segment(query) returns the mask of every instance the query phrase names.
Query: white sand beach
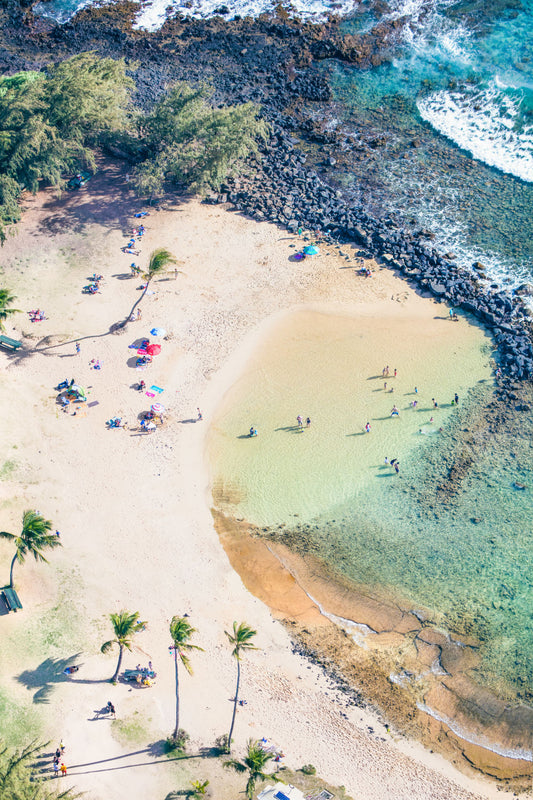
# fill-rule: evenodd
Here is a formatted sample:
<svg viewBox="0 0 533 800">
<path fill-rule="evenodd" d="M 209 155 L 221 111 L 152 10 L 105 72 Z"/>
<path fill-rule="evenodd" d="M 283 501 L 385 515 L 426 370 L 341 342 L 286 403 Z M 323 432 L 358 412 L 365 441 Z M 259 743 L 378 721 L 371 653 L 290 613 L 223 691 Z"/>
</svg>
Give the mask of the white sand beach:
<svg viewBox="0 0 533 800">
<path fill-rule="evenodd" d="M 181 676 L 181 725 L 191 734 L 190 752 L 209 746 L 229 728 L 236 670 L 224 632 L 243 619 L 256 629 L 258 650 L 244 656 L 241 696 L 248 702 L 237 713 L 235 752 L 242 752 L 247 739 L 266 737 L 282 749 L 291 769 L 312 762 L 323 779 L 364 800 L 461 800 L 507 796 L 488 780 L 462 774 L 441 757 L 400 736 L 388 734 L 381 716 L 350 705 L 318 668 L 292 652 L 288 631 L 261 601 L 248 592 L 228 560 L 213 525 L 205 450 L 208 427 L 220 402 L 275 315 L 298 306 L 366 316 L 370 338 L 374 319 L 410 319 L 421 334 L 444 340 L 453 324 L 441 318 L 447 313 L 385 269 L 376 268 L 371 279 L 362 278 L 335 248 L 323 247 L 319 257 L 298 262 L 288 260 L 298 239 L 270 224 L 253 222 L 221 208 L 184 201 L 167 210 L 150 211 L 138 259 L 120 252 L 133 225 L 134 200 L 122 175 L 106 165 L 85 188 L 56 200 L 51 193 L 28 199 L 24 219 L 2 249 L 2 283 L 17 296 L 16 307 L 24 311 L 7 324 L 6 335 L 24 339 L 23 354 L 0 353 L 3 460 L 0 485 L 1 529 L 17 533 L 23 509 L 36 508 L 60 531 L 63 547 L 49 553 L 49 565 L 30 562 L 15 567 L 15 580 L 24 611 L 0 617 L 0 698 L 4 698 L 6 732 L 66 745 L 67 781 L 92 800 L 155 800 L 205 774 L 201 759 L 176 764 L 148 748 L 171 733 L 174 719 L 174 679 L 168 627 L 172 615 L 188 614 L 203 652 L 192 653 L 194 676 Z M 112 633 L 107 615 L 122 608 L 139 612 L 149 627 L 136 638 L 144 653 L 126 653 L 124 668 L 151 660 L 158 675 L 154 686 L 146 689 L 102 682 L 113 674 L 115 655 L 100 655 L 99 647 Z M 151 250 L 166 246 L 180 261 L 181 274 L 156 279 L 142 305 L 142 319 L 119 334 L 109 333 L 110 326 L 123 319 L 138 296 L 140 281 L 129 277 L 131 261 L 145 267 Z M 132 388 L 140 378 L 165 390 L 155 398 L 165 406 L 164 424 L 151 435 L 139 431 L 139 416 L 154 401 Z M 128 347 L 158 325 L 168 331 L 160 353 L 145 372 L 134 369 L 135 350 Z M 64 413 L 56 403 L 55 385 L 72 377 L 88 391 L 88 408 Z M 245 785 L 241 777 L 228 775 L 218 786 L 216 773 L 208 772 L 216 799 L 235 798 Z M 125 728 L 92 716 L 111 699 Z M 104 275 L 101 293 L 91 296 L 80 292 L 93 272 Z M 83 666 L 72 679 L 59 679 L 64 658 Z M 6 581 L 11 553 L 8 542 L 0 542 L 0 564 Z M 116 414 L 128 422 L 127 429 L 107 430 L 105 422 Z M 483 335 L 462 318 L 458 324 L 464 337 Z M 27 310 L 43 308 L 46 320 L 30 323 Z M 91 368 L 93 358 L 101 361 L 101 370 Z"/>
</svg>

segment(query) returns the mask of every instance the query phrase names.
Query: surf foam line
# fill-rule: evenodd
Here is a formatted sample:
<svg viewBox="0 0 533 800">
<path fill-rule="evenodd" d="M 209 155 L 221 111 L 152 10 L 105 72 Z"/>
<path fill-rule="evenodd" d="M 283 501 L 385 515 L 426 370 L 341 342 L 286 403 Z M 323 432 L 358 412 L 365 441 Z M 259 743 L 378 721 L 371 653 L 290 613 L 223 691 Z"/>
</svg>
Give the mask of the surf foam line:
<svg viewBox="0 0 533 800">
<path fill-rule="evenodd" d="M 485 737 L 464 731 L 458 723 L 451 718 L 441 714 L 425 704 L 418 702 L 417 708 L 438 721 L 445 724 L 460 738 L 465 741 L 506 758 L 533 762 L 533 751 L 521 748 L 508 749 L 491 742 Z M 286 562 L 266 544 L 268 550 L 292 576 L 297 584 L 318 609 L 322 615 L 338 626 L 344 629 L 351 637 L 355 644 L 365 647 L 364 638 L 371 633 L 377 633 L 373 629 L 366 625 L 328 612 L 321 603 L 308 592 L 299 582 L 294 572 Z M 397 676 L 390 676 L 391 681 L 401 686 L 401 682 Z"/>
<path fill-rule="evenodd" d="M 458 737 L 467 742 L 506 758 L 533 762 L 533 751 L 521 748 L 509 749 L 503 747 L 489 742 L 485 737 L 464 731 L 453 719 L 439 713 L 430 707 L 418 701 L 417 708 L 438 721 L 447 725 Z"/>
<path fill-rule="evenodd" d="M 267 549 L 279 562 L 286 571 L 292 576 L 299 587 L 318 609 L 321 615 L 346 631 L 350 636 L 356 645 L 364 648 L 366 645 L 364 640 L 367 635 L 377 632 L 369 626 L 363 623 L 359 623 L 343 617 L 335 615 L 327 611 L 321 603 L 315 598 L 302 586 L 294 572 L 281 556 L 276 553 L 266 544 Z"/>
<path fill-rule="evenodd" d="M 274 0 L 176 0 L 169 3 L 169 0 L 152 0 L 143 5 L 142 11 L 137 15 L 134 27 L 152 31 L 159 29 L 168 17 L 174 15 L 185 17 L 205 18 L 219 15 L 222 8 L 224 19 L 232 19 L 238 16 L 242 17 L 249 16 L 256 17 L 263 13 L 274 13 L 279 4 Z M 341 0 L 337 3 L 333 0 L 293 0 L 293 2 L 282 4 L 290 16 L 298 18 L 317 22 L 324 21 L 331 15 L 340 16 L 346 16 L 353 12 L 356 6 L 355 0 Z"/>
<path fill-rule="evenodd" d="M 442 90 L 417 101 L 417 106 L 421 117 L 440 133 L 468 152 L 476 159 L 521 179 L 527 182 L 533 182 L 533 126 L 528 126 L 520 130 L 515 130 L 515 121 L 520 112 L 520 99 L 509 97 L 498 85 L 496 81 L 492 81 L 487 89 L 481 89 L 474 92 Z"/>
</svg>

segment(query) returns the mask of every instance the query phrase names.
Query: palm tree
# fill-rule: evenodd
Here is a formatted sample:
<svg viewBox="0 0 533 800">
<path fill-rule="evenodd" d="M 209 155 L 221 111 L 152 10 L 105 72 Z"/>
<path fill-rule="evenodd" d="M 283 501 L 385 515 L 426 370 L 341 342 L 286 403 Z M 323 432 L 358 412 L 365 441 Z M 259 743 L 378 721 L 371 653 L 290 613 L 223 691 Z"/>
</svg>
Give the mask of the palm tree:
<svg viewBox="0 0 533 800">
<path fill-rule="evenodd" d="M 0 289 L 0 330 L 5 330 L 4 323 L 9 316 L 16 313 L 20 313 L 18 309 L 7 308 L 13 303 L 16 298 L 6 289 Z"/>
<path fill-rule="evenodd" d="M 110 682 L 116 682 L 120 670 L 124 649 L 131 651 L 140 649 L 133 645 L 133 636 L 137 633 L 144 630 L 147 623 L 139 620 L 139 612 L 131 612 L 123 610 L 118 613 L 113 613 L 109 615 L 114 630 L 115 638 L 104 643 L 101 647 L 101 653 L 107 653 L 116 644 L 119 648 L 119 656 L 115 672 Z"/>
<path fill-rule="evenodd" d="M 43 549 L 61 546 L 61 542 L 57 536 L 49 533 L 53 524 L 37 512 L 28 510 L 23 513 L 22 531 L 19 536 L 0 530 L 0 538 L 12 540 L 16 546 L 16 551 L 11 562 L 9 587 L 13 589 L 13 576 L 14 566 L 17 561 L 23 564 L 27 555 L 32 554 L 36 560 L 48 563 L 42 552 Z"/>
<path fill-rule="evenodd" d="M 175 668 L 175 685 L 176 707 L 175 728 L 172 737 L 175 741 L 178 737 L 179 725 L 179 686 L 178 663 L 178 657 L 182 664 L 189 674 L 192 674 L 192 668 L 186 651 L 194 650 L 203 651 L 203 648 L 189 643 L 189 640 L 196 631 L 187 621 L 184 617 L 173 616 L 170 625 L 170 633 L 173 643 L 169 649 L 174 650 Z"/>
<path fill-rule="evenodd" d="M 259 743 L 251 739 L 247 742 L 247 752 L 245 758 L 240 761 L 236 759 L 232 759 L 224 762 L 223 766 L 241 773 L 248 772 L 249 775 L 246 787 L 246 795 L 249 800 L 253 800 L 253 796 L 256 784 L 258 780 L 264 780 L 268 779 L 269 775 L 264 773 L 264 768 L 268 762 L 274 757 L 273 753 L 266 752 L 260 747 Z"/>
<path fill-rule="evenodd" d="M 233 647 L 232 656 L 237 660 L 237 682 L 235 694 L 233 711 L 227 746 L 227 752 L 230 752 L 231 748 L 232 735 L 234 726 L 237 706 L 240 681 L 240 674 L 241 652 L 245 650 L 255 650 L 260 649 L 253 645 L 251 641 L 258 631 L 251 629 L 245 622 L 241 622 L 238 626 L 235 621 L 233 624 L 233 634 L 225 631 L 226 636 Z"/>
<path fill-rule="evenodd" d="M 135 309 L 142 301 L 148 289 L 150 283 L 153 278 L 163 273 L 171 265 L 176 265 L 178 262 L 174 255 L 164 248 L 159 248 L 151 252 L 148 269 L 144 276 L 146 283 L 144 290 L 131 309 L 126 321 L 131 318 Z"/>
</svg>

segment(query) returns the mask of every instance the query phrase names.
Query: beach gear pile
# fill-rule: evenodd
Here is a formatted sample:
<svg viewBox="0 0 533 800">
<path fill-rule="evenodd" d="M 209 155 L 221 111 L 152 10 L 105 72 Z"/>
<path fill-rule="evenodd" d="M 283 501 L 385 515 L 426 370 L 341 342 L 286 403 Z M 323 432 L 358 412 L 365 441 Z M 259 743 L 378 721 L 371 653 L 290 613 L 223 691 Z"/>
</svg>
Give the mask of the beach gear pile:
<svg viewBox="0 0 533 800">
<path fill-rule="evenodd" d="M 103 275 L 97 275 L 95 272 L 92 277 L 88 278 L 89 284 L 83 287 L 82 292 L 88 294 L 95 294 L 99 292 L 100 288 L 100 283 L 103 279 Z"/>
</svg>

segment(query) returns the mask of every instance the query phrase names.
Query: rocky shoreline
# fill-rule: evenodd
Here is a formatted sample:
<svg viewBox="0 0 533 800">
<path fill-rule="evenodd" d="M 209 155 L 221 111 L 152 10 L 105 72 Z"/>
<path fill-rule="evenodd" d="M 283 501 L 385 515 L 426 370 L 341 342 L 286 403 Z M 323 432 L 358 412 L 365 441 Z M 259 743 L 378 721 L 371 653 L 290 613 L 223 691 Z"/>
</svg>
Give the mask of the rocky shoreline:
<svg viewBox="0 0 533 800">
<path fill-rule="evenodd" d="M 228 181 L 219 193 L 207 201 L 226 203 L 256 219 L 272 221 L 293 231 L 301 226 L 361 248 L 363 254 L 377 258 L 423 290 L 472 315 L 490 329 L 498 346 L 501 400 L 508 400 L 519 382 L 533 378 L 532 318 L 521 297 L 532 293 L 531 285 L 520 286 L 512 295 L 485 280 L 482 265 L 476 262 L 469 271 L 458 266 L 453 254 L 442 255 L 430 245 L 434 234 L 425 230 L 410 230 L 392 215 L 376 217 L 329 185 L 328 169 L 337 165 L 336 151 L 355 145 L 316 122 L 316 117 L 330 112 L 331 89 L 316 64 L 324 59 L 341 59 L 365 68 L 391 58 L 401 20 L 394 20 L 359 35 L 343 34 L 336 19 L 321 25 L 300 23 L 280 11 L 275 15 L 225 21 L 222 16 L 206 20 L 173 18 L 153 34 L 131 28 L 139 5 L 129 2 L 85 9 L 63 26 L 35 16 L 27 0 L 10 0 L 1 17 L 0 36 L 4 45 L 0 66 L 4 74 L 27 68 L 41 68 L 49 62 L 88 49 L 138 62 L 133 72 L 138 86 L 137 103 L 148 107 L 172 80 L 209 81 L 216 87 L 215 102 L 232 103 L 248 101 L 259 103 L 273 131 L 269 142 L 249 165 L 248 177 Z M 356 145 L 364 156 L 380 145 L 371 130 L 363 131 Z M 310 103 L 317 110 L 314 120 L 305 110 Z"/>
</svg>

